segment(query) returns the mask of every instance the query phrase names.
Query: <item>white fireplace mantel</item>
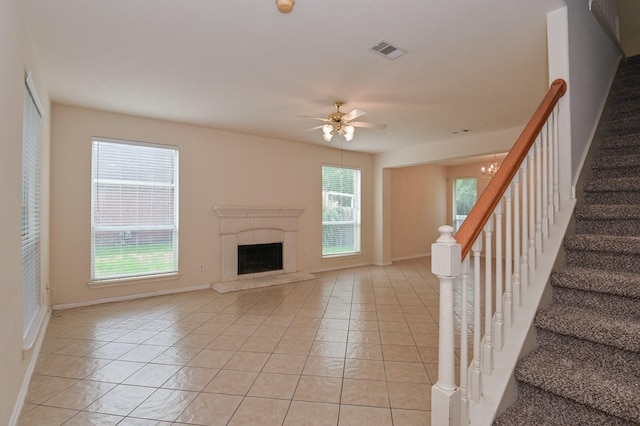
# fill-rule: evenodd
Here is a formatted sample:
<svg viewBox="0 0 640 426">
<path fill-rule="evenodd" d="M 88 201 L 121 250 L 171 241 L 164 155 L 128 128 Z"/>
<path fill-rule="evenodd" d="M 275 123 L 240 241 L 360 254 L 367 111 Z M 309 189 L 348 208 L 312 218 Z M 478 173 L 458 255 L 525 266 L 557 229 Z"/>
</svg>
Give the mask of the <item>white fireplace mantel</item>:
<svg viewBox="0 0 640 426">
<path fill-rule="evenodd" d="M 237 283 L 251 279 L 255 284 L 250 287 L 259 287 L 281 282 L 273 279 L 275 275 L 289 275 L 297 273 L 297 245 L 298 217 L 302 214 L 303 209 L 284 207 L 242 206 L 215 206 L 214 210 L 219 218 L 219 234 L 221 238 L 221 274 L 222 282 L 213 284 L 213 288 L 221 292 L 220 288 L 229 288 L 229 282 Z M 238 276 L 238 245 L 267 244 L 270 243 L 283 243 L 283 269 L 279 271 L 274 271 Z M 236 285 L 233 289 L 247 289 L 247 282 Z"/>
</svg>

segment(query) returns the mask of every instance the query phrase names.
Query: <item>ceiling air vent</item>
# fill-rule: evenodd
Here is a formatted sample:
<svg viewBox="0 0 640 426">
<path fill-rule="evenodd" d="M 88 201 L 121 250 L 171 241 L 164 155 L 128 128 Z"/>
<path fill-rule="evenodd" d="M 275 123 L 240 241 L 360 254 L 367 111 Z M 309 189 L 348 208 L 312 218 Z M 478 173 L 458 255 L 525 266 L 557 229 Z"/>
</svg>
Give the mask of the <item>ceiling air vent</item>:
<svg viewBox="0 0 640 426">
<path fill-rule="evenodd" d="M 369 48 L 368 50 L 378 54 L 388 59 L 393 60 L 406 53 L 406 52 L 384 41 L 380 41 Z"/>
</svg>

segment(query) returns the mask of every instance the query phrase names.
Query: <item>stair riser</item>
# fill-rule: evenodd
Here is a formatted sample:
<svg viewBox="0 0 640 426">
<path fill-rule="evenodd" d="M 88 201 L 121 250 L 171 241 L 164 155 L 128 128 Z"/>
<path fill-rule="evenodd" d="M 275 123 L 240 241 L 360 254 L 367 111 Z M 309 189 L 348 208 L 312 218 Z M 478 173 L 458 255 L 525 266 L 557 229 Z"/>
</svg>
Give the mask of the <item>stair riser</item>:
<svg viewBox="0 0 640 426">
<path fill-rule="evenodd" d="M 585 202 L 588 204 L 627 204 L 640 205 L 640 192 L 636 191 L 620 191 L 598 192 L 591 192 L 585 191 Z"/>
<path fill-rule="evenodd" d="M 640 300 L 629 298 L 583 291 L 559 287 L 553 287 L 553 302 L 566 305 L 594 310 L 600 312 L 640 319 L 640 311 L 638 307 Z"/>
<path fill-rule="evenodd" d="M 610 148 L 605 146 L 601 146 L 600 151 L 600 157 L 628 156 L 629 155 L 640 155 L 640 144 L 636 146 L 626 146 Z"/>
<path fill-rule="evenodd" d="M 601 147 L 610 148 L 620 147 L 625 146 L 636 146 L 640 145 L 640 134 L 636 134 L 632 135 L 623 135 L 619 136 L 615 135 L 611 135 L 607 137 L 602 140 Z"/>
<path fill-rule="evenodd" d="M 640 98 L 640 87 L 624 87 L 613 90 L 613 103 L 615 104 L 621 102 L 628 102 L 634 99 Z"/>
<path fill-rule="evenodd" d="M 576 221 L 576 234 L 583 234 L 612 235 L 617 236 L 640 236 L 640 220 L 599 220 L 580 219 Z"/>
<path fill-rule="evenodd" d="M 640 106 L 637 101 L 637 99 L 631 99 L 623 101 L 616 102 L 610 107 L 609 114 L 610 119 L 614 120 L 627 118 L 636 117 L 640 114 Z M 640 97 L 637 98 L 640 99 Z"/>
<path fill-rule="evenodd" d="M 633 176 L 637 176 L 640 169 L 639 167 L 619 167 L 617 168 L 597 168 L 593 169 L 593 178 L 597 179 L 604 178 L 616 178 Z"/>
<path fill-rule="evenodd" d="M 550 348 L 555 348 L 566 353 L 570 353 L 578 359 L 596 363 L 601 362 L 632 375 L 637 374 L 640 369 L 640 354 L 593 342 L 539 328 L 536 330 L 538 345 Z"/>
<path fill-rule="evenodd" d="M 627 272 L 640 273 L 640 255 L 612 253 L 613 252 L 603 252 L 579 250 L 570 249 L 566 249 L 566 263 L 570 266 L 586 267 L 611 271 L 622 271 Z"/>
<path fill-rule="evenodd" d="M 628 118 L 616 120 L 608 123 L 605 127 L 605 135 L 624 135 L 635 134 L 640 132 L 640 121 L 635 118 Z"/>
</svg>

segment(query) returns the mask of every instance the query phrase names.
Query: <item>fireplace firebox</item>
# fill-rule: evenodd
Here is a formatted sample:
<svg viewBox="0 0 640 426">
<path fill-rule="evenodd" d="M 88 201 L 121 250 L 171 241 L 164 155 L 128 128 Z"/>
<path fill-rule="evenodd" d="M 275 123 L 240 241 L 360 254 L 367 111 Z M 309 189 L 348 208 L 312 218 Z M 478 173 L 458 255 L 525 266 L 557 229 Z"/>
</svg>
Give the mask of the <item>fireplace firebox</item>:
<svg viewBox="0 0 640 426">
<path fill-rule="evenodd" d="M 238 245 L 238 275 L 243 275 L 271 271 L 283 270 L 283 245 L 280 241 L 279 243 L 258 244 L 246 245 Z"/>
</svg>

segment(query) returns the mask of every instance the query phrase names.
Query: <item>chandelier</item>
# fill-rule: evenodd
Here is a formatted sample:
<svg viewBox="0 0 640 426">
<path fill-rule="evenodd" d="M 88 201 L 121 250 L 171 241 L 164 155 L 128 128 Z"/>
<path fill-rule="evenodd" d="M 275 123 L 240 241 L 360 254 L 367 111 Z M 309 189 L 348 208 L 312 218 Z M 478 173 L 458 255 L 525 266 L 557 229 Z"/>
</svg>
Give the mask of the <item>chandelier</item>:
<svg viewBox="0 0 640 426">
<path fill-rule="evenodd" d="M 493 177 L 498 171 L 500 167 L 496 159 L 494 159 L 494 160 L 489 166 L 485 167 L 485 166 L 481 167 L 483 178 L 489 179 Z"/>
</svg>

